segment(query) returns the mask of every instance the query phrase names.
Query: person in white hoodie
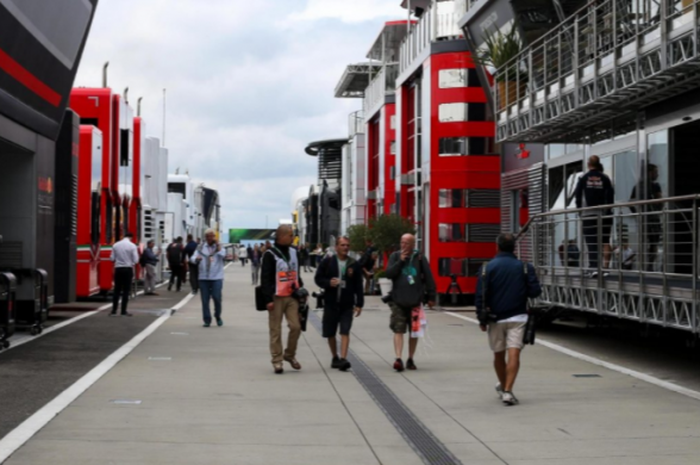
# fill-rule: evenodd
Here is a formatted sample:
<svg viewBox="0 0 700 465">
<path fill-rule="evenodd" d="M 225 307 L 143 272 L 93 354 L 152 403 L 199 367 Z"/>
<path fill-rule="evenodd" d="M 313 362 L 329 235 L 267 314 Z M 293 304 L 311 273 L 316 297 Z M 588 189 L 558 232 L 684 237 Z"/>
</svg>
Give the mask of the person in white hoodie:
<svg viewBox="0 0 700 465">
<path fill-rule="evenodd" d="M 222 311 L 222 294 L 224 275 L 224 262 L 226 255 L 226 251 L 216 240 L 216 234 L 212 229 L 208 229 L 205 233 L 205 243 L 198 246 L 190 261 L 199 267 L 199 285 L 201 296 L 204 327 L 210 327 L 212 320 L 210 309 L 210 299 L 214 299 L 215 311 L 214 316 L 218 326 L 223 326 L 223 321 L 221 317 Z"/>
<path fill-rule="evenodd" d="M 241 262 L 242 267 L 244 267 L 246 263 L 247 258 L 247 250 L 245 246 L 246 245 L 241 244 L 239 247 L 238 252 L 238 256 Z"/>
</svg>

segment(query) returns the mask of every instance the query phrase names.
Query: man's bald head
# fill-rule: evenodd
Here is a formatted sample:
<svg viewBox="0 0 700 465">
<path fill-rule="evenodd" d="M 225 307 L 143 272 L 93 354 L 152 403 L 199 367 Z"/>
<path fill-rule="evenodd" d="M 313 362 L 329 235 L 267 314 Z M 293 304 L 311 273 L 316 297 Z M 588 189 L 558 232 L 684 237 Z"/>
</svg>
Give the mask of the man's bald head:
<svg viewBox="0 0 700 465">
<path fill-rule="evenodd" d="M 403 252 L 410 252 L 414 250 L 416 239 L 415 241 L 415 236 L 411 234 L 404 234 L 401 238 L 400 244 L 402 253 Z"/>
<path fill-rule="evenodd" d="M 276 231 L 275 240 L 278 244 L 287 246 L 292 244 L 293 240 L 293 229 L 291 225 L 279 225 Z"/>
</svg>

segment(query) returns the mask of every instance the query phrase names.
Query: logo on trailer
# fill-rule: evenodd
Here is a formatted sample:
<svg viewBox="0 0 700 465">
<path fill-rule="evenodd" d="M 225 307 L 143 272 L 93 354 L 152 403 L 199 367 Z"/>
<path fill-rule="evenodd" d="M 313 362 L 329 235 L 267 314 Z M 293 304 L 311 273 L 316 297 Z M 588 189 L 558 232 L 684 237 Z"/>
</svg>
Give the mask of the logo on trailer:
<svg viewBox="0 0 700 465">
<path fill-rule="evenodd" d="M 38 180 L 38 187 L 40 191 L 45 193 L 50 194 L 53 192 L 53 185 L 51 177 L 39 177 Z"/>
<path fill-rule="evenodd" d="M 520 143 L 519 146 L 519 150 L 516 154 L 516 158 L 521 159 L 526 159 L 530 157 L 531 152 L 528 150 L 526 150 L 526 144 L 524 143 Z"/>
</svg>

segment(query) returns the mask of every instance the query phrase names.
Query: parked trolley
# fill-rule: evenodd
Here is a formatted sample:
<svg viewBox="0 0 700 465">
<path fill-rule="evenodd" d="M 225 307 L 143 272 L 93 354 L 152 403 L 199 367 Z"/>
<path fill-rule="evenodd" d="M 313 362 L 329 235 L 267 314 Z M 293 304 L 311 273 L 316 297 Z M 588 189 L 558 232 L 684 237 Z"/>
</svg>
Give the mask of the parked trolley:
<svg viewBox="0 0 700 465">
<path fill-rule="evenodd" d="M 48 300 L 47 296 L 48 288 L 48 275 L 44 269 L 15 269 L 13 272 L 17 279 L 16 302 L 15 308 L 16 312 L 16 327 L 19 329 L 28 329 L 32 335 L 42 334 L 43 329 L 43 323 L 47 320 L 48 314 Z"/>
<path fill-rule="evenodd" d="M 0 348 L 8 348 L 10 345 L 8 338 L 14 334 L 15 330 L 16 289 L 16 278 L 11 272 L 0 272 Z"/>
</svg>

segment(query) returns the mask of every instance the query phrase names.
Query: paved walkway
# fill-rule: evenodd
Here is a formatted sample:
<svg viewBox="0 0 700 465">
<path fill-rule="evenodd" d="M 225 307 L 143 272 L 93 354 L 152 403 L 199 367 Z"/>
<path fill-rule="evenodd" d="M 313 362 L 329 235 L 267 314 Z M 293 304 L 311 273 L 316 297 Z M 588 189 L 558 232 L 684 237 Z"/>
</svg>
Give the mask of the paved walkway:
<svg viewBox="0 0 700 465">
<path fill-rule="evenodd" d="M 224 327 L 202 329 L 198 299 L 191 301 L 6 461 L 10 464 L 282 464 L 395 464 L 408 465 L 424 463 L 353 374 L 329 369 L 330 359 L 326 342 L 311 325 L 300 343 L 298 357 L 304 370 L 295 373 L 287 364 L 284 376 L 273 375 L 269 359 L 266 314 L 255 312 L 248 267 L 232 266 L 226 271 Z M 506 408 L 495 397 L 491 358 L 484 335 L 473 324 L 442 313 L 429 313 L 429 335 L 433 347 L 419 349 L 418 371 L 398 374 L 391 369 L 393 355 L 386 308 L 373 298 L 355 325 L 352 350 L 456 459 L 466 465 L 512 464 L 593 465 L 697 464 L 700 453 L 700 402 L 615 372 L 609 371 L 539 346 L 526 349 L 522 373 L 515 390 L 522 404 Z M 141 403 L 113 403 L 117 400 Z"/>
</svg>

